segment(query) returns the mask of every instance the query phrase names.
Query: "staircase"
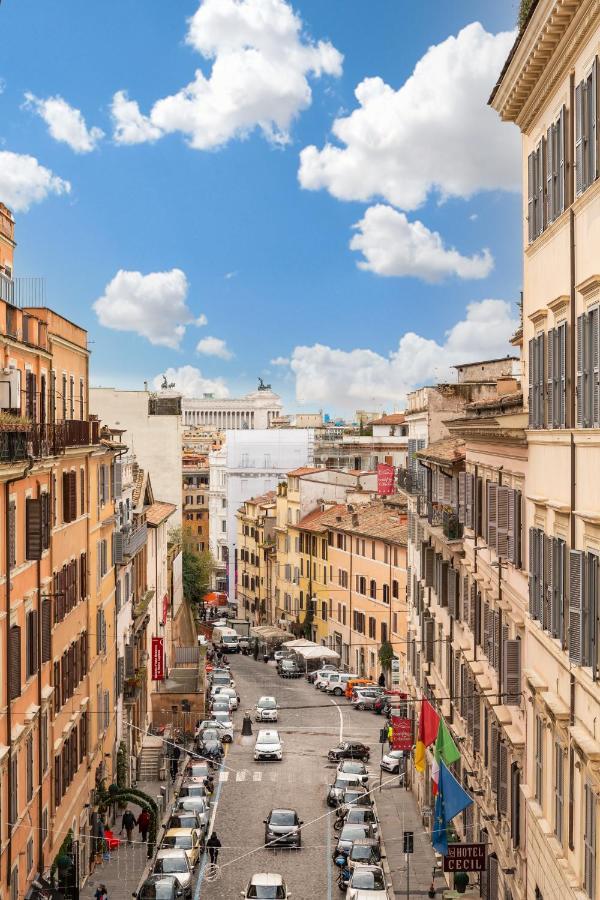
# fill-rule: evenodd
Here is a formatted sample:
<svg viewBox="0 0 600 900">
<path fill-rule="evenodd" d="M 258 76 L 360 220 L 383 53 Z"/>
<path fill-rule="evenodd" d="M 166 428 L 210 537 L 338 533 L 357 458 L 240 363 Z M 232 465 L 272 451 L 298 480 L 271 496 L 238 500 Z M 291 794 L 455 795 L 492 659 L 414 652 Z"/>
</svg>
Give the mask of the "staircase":
<svg viewBox="0 0 600 900">
<path fill-rule="evenodd" d="M 162 737 L 148 736 L 144 738 L 141 752 L 137 760 L 137 780 L 145 782 L 148 781 L 158 781 L 164 764 L 163 758 L 164 754 Z"/>
</svg>

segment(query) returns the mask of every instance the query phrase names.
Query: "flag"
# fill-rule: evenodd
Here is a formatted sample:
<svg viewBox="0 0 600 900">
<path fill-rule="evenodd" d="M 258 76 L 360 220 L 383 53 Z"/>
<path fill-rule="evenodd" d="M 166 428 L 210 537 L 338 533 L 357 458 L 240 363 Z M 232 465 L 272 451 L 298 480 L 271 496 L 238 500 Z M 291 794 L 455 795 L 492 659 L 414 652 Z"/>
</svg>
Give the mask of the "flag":
<svg viewBox="0 0 600 900">
<path fill-rule="evenodd" d="M 439 767 L 442 760 L 448 766 L 455 762 L 460 758 L 460 754 L 448 730 L 444 720 L 440 719 L 439 727 L 434 749 L 434 761 L 432 767 L 433 795 L 436 796 L 438 789 Z"/>
<path fill-rule="evenodd" d="M 423 700 L 421 704 L 421 710 L 418 729 L 418 733 L 415 751 L 415 769 L 420 772 L 425 772 L 425 753 L 426 747 L 433 743 L 437 736 L 439 725 L 439 717 L 431 705 L 427 700 Z"/>
<path fill-rule="evenodd" d="M 439 764 L 438 791 L 435 803 L 434 822 L 432 833 L 432 843 L 434 850 L 445 856 L 448 852 L 447 828 L 452 819 L 469 806 L 474 801 L 458 782 L 446 766 L 442 759 Z"/>
</svg>

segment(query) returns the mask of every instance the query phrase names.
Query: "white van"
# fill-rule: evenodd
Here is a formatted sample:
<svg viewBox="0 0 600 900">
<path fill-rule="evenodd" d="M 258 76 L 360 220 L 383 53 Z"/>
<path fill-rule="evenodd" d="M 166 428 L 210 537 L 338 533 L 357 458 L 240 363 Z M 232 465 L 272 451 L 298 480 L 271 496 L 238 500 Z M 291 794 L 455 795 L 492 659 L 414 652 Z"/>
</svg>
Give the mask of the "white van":
<svg viewBox="0 0 600 900">
<path fill-rule="evenodd" d="M 228 653 L 239 652 L 239 635 L 236 630 L 227 626 L 213 627 L 212 638 L 213 643 L 221 650 Z"/>
<path fill-rule="evenodd" d="M 315 688 L 320 690 L 324 690 L 328 684 L 329 678 L 334 675 L 339 676 L 340 672 L 336 670 L 322 670 L 317 673 L 315 681 Z"/>
<path fill-rule="evenodd" d="M 325 684 L 324 689 L 327 693 L 331 693 L 337 696 L 340 696 L 345 693 L 346 686 L 349 680 L 360 678 L 360 676 L 354 673 L 338 673 L 332 673 Z"/>
</svg>

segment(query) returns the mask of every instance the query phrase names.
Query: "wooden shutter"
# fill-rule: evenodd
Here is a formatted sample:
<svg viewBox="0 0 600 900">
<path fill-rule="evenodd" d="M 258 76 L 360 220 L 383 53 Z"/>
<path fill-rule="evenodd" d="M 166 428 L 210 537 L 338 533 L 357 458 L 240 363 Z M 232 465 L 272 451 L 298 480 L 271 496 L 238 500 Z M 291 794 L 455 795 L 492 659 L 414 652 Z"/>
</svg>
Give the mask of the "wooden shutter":
<svg viewBox="0 0 600 900">
<path fill-rule="evenodd" d="M 466 527 L 473 529 L 475 526 L 473 510 L 474 477 L 471 473 L 466 473 L 465 478 L 465 523 Z"/>
<path fill-rule="evenodd" d="M 483 650 L 487 655 L 489 651 L 490 633 L 490 612 L 488 603 L 484 600 L 483 607 Z"/>
<path fill-rule="evenodd" d="M 551 624 L 552 599 L 553 591 L 553 540 L 550 536 L 542 535 L 544 551 L 543 562 L 543 581 L 541 598 L 542 602 L 542 613 L 541 618 L 543 630 L 551 630 Z"/>
<path fill-rule="evenodd" d="M 569 621 L 568 625 L 569 643 L 569 658 L 574 665 L 583 665 L 583 653 L 584 637 L 583 633 L 584 621 L 584 579 L 583 575 L 584 553 L 579 550 L 571 550 L 569 554 Z"/>
<path fill-rule="evenodd" d="M 476 687 L 473 694 L 473 728 L 472 732 L 473 736 L 473 746 L 474 752 L 481 752 L 481 699 L 479 691 Z"/>
<path fill-rule="evenodd" d="M 535 205 L 534 201 L 536 188 L 535 179 L 535 153 L 533 152 L 528 155 L 528 239 L 531 244 L 535 238 Z"/>
<path fill-rule="evenodd" d="M 26 559 L 31 560 L 40 560 L 42 556 L 42 504 L 41 499 L 26 498 Z"/>
<path fill-rule="evenodd" d="M 531 527 L 529 529 L 529 610 L 530 616 L 534 619 L 538 619 L 537 608 L 537 590 L 536 581 L 537 571 L 536 567 L 537 563 L 536 557 L 537 551 L 537 536 L 535 528 Z"/>
<path fill-rule="evenodd" d="M 553 427 L 554 421 L 553 411 L 554 395 L 554 366 L 555 362 L 554 347 L 555 329 L 550 329 L 547 334 L 546 372 L 546 423 L 549 428 Z"/>
<path fill-rule="evenodd" d="M 442 607 L 448 607 L 448 592 L 449 570 L 449 561 L 442 561 L 440 567 L 440 590 L 439 599 Z"/>
<path fill-rule="evenodd" d="M 545 177 L 546 139 L 542 138 L 539 143 L 537 149 L 536 169 L 537 187 L 536 210 L 536 236 L 540 235 L 543 231 L 545 227 Z"/>
<path fill-rule="evenodd" d="M 564 540 L 555 537 L 553 551 L 553 567 L 552 582 L 553 590 L 551 620 L 551 632 L 553 637 L 561 640 L 561 645 L 564 641 L 564 589 L 566 545 Z"/>
<path fill-rule="evenodd" d="M 77 517 L 77 474 L 74 470 L 69 473 L 69 521 L 74 521 Z"/>
<path fill-rule="evenodd" d="M 536 350 L 535 339 L 530 339 L 528 343 L 528 423 L 530 428 L 535 427 L 535 372 Z"/>
<path fill-rule="evenodd" d="M 577 317 L 577 322 L 576 326 L 577 330 L 576 369 L 576 421 L 577 427 L 586 427 L 585 415 L 586 411 L 586 348 L 587 326 L 588 316 L 586 312 Z"/>
<path fill-rule="evenodd" d="M 589 369 L 590 387 L 590 398 L 589 425 L 592 427 L 599 427 L 600 423 L 600 352 L 599 343 L 600 335 L 599 322 L 600 310 L 597 306 L 588 314 L 590 349 L 589 355 L 590 361 Z"/>
<path fill-rule="evenodd" d="M 429 587 L 433 586 L 434 576 L 434 570 L 435 552 L 433 547 L 425 547 L 425 564 L 424 575 L 425 585 Z"/>
<path fill-rule="evenodd" d="M 44 599 L 41 605 L 41 639 L 42 663 L 48 662 L 51 658 L 51 630 L 52 626 L 51 617 L 51 599 Z"/>
<path fill-rule="evenodd" d="M 545 351 L 546 335 L 543 333 L 537 336 L 538 357 L 537 366 L 537 411 L 536 416 L 538 428 L 543 428 L 545 420 L 544 398 L 545 378 Z"/>
<path fill-rule="evenodd" d="M 579 195 L 584 190 L 583 155 L 584 144 L 583 141 L 584 130 L 583 123 L 583 104 L 584 94 L 582 81 L 576 86 L 575 93 L 575 163 L 576 185 L 576 195 Z"/>
<path fill-rule="evenodd" d="M 458 519 L 461 524 L 465 524 L 465 515 L 466 493 L 466 472 L 460 472 L 458 478 Z"/>
<path fill-rule="evenodd" d="M 487 900 L 500 900 L 499 889 L 499 865 L 497 857 L 493 855 L 488 857 L 488 887 Z"/>
<path fill-rule="evenodd" d="M 32 674 L 37 673 L 39 668 L 39 656 L 38 633 L 38 613 L 35 609 L 31 611 L 31 658 Z"/>
<path fill-rule="evenodd" d="M 497 514 L 498 510 L 497 503 L 498 485 L 494 482 L 487 482 L 487 540 L 489 548 L 497 550 Z"/>
<path fill-rule="evenodd" d="M 566 106 L 562 105 L 559 117 L 556 124 L 556 159 L 557 181 L 555 201 L 556 209 L 556 215 L 559 216 L 565 209 L 566 198 L 568 195 L 566 180 L 566 170 L 567 172 L 566 159 L 567 154 L 566 145 Z"/>
<path fill-rule="evenodd" d="M 498 785 L 498 750 L 499 736 L 498 727 L 495 721 L 491 721 L 490 726 L 490 762 L 491 784 L 491 788 L 494 793 L 497 793 Z"/>
<path fill-rule="evenodd" d="M 430 617 L 425 619 L 423 623 L 424 627 L 425 642 L 424 646 L 425 654 L 425 658 L 428 663 L 434 662 L 434 645 L 435 623 L 433 618 Z"/>
<path fill-rule="evenodd" d="M 554 220 L 555 205 L 554 194 L 554 177 L 555 155 L 554 157 L 555 143 L 554 137 L 555 129 L 555 125 L 553 124 L 547 129 L 546 144 L 547 149 L 546 156 L 546 219 L 549 224 Z"/>
<path fill-rule="evenodd" d="M 10 566 L 15 567 L 16 563 L 17 550 L 16 545 L 16 506 L 15 501 L 9 501 L 9 556 Z"/>
<path fill-rule="evenodd" d="M 503 680 L 503 704 L 510 705 L 520 705 L 521 701 L 521 640 L 517 638 L 504 641 L 503 652 L 504 657 Z"/>
<path fill-rule="evenodd" d="M 567 349 L 567 322 L 562 322 L 556 330 L 557 336 L 557 353 L 558 357 L 556 390 L 558 391 L 558 399 L 556 404 L 557 418 L 557 427 L 566 427 L 566 371 Z"/>
<path fill-rule="evenodd" d="M 125 676 L 129 678 L 134 676 L 135 672 L 134 661 L 134 650 L 133 645 L 129 644 L 125 644 Z"/>
<path fill-rule="evenodd" d="M 511 490 L 507 487 L 503 486 L 498 486 L 497 491 L 497 530 L 496 547 L 498 556 L 503 559 L 507 558 L 509 554 L 509 507 Z"/>
<path fill-rule="evenodd" d="M 508 557 L 515 567 L 521 568 L 521 491 L 510 490 L 508 500 Z"/>
<path fill-rule="evenodd" d="M 511 835 L 513 848 L 519 847 L 520 843 L 520 789 L 521 773 L 516 763 L 513 763 L 511 770 L 511 796 L 510 800 L 511 812 Z"/>
<path fill-rule="evenodd" d="M 506 817 L 508 813 L 508 793 L 509 761 L 507 745 L 500 741 L 498 756 L 498 767 L 499 771 L 498 778 L 499 787 L 498 794 L 498 810 L 499 814 Z"/>
<path fill-rule="evenodd" d="M 51 514 L 50 501 L 50 492 L 48 491 L 41 494 L 42 517 L 42 549 L 48 549 L 50 545 Z"/>
<path fill-rule="evenodd" d="M 96 653 L 99 654 L 101 653 L 102 627 L 101 622 L 101 610 L 97 608 L 96 619 Z"/>
<path fill-rule="evenodd" d="M 591 76 L 591 82 L 588 89 L 592 92 L 588 108 L 591 110 L 589 128 L 589 170 L 587 182 L 587 186 L 595 180 L 598 174 L 597 165 L 597 120 L 598 116 L 597 93 L 597 82 L 598 58 L 595 57 L 592 65 Z"/>
<path fill-rule="evenodd" d="M 21 628 L 16 625 L 12 625 L 9 631 L 9 651 L 10 655 L 9 664 L 10 679 L 9 690 L 9 695 L 11 700 L 20 696 L 21 690 Z"/>
<path fill-rule="evenodd" d="M 447 603 L 450 615 L 456 618 L 457 585 L 456 576 L 457 574 L 454 569 L 450 569 L 447 573 Z"/>
</svg>

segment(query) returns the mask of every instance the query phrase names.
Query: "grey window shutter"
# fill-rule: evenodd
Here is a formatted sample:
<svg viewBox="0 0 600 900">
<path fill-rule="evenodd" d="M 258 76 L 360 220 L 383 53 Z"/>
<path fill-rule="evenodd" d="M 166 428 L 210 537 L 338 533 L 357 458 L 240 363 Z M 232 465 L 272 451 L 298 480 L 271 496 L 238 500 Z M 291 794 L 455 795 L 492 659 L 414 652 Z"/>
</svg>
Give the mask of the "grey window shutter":
<svg viewBox="0 0 600 900">
<path fill-rule="evenodd" d="M 586 359 L 587 355 L 586 351 L 587 327 L 588 317 L 587 313 L 582 313 L 577 319 L 576 383 L 576 411 L 577 421 L 576 423 L 578 427 L 586 427 L 586 396 L 587 392 L 586 375 Z"/>
<path fill-rule="evenodd" d="M 576 86 L 575 93 L 575 164 L 576 186 L 576 195 L 581 194 L 584 188 L 583 169 L 583 136 L 584 132 L 583 125 L 583 81 Z"/>
<path fill-rule="evenodd" d="M 425 547 L 425 564 L 424 573 L 425 585 L 429 587 L 433 587 L 434 575 L 434 570 L 435 552 L 433 547 Z"/>
<path fill-rule="evenodd" d="M 489 883 L 488 888 L 487 900 L 500 900 L 499 889 L 499 863 L 497 857 L 492 854 L 488 859 L 488 879 Z"/>
<path fill-rule="evenodd" d="M 529 377 L 528 392 L 528 423 L 530 428 L 535 427 L 535 370 L 536 350 L 535 339 L 530 339 L 528 343 L 528 373 Z"/>
<path fill-rule="evenodd" d="M 124 560 L 124 534 L 120 531 L 115 531 L 113 534 L 113 546 L 114 564 L 123 564 Z"/>
<path fill-rule="evenodd" d="M 484 600 L 483 609 L 483 649 L 486 654 L 489 654 L 489 649 L 491 630 L 491 626 L 490 619 L 491 615 L 488 603 Z"/>
<path fill-rule="evenodd" d="M 547 129 L 546 144 L 547 149 L 546 156 L 546 219 L 549 224 L 554 220 L 554 214 L 555 210 L 554 203 L 554 139 L 555 125 L 553 124 Z"/>
<path fill-rule="evenodd" d="M 449 570 L 449 562 L 445 561 L 442 561 L 440 567 L 440 588 L 439 599 L 442 607 L 448 607 L 448 592 Z"/>
<path fill-rule="evenodd" d="M 599 346 L 600 334 L 599 322 L 600 310 L 597 306 L 589 314 L 590 346 L 590 371 L 589 376 L 591 380 L 590 389 L 590 425 L 595 428 L 600 426 L 600 350 Z"/>
<path fill-rule="evenodd" d="M 544 400 L 545 378 L 545 334 L 543 333 L 537 337 L 538 354 L 537 367 L 537 408 L 536 419 L 538 428 L 543 428 L 545 417 Z"/>
<path fill-rule="evenodd" d="M 537 561 L 536 557 L 537 551 L 537 534 L 535 528 L 529 527 L 529 610 L 530 616 L 534 619 L 538 619 L 537 610 L 537 587 L 536 583 L 537 571 Z"/>
<path fill-rule="evenodd" d="M 487 482 L 487 541 L 490 548 L 496 550 L 497 548 L 497 495 L 498 485 L 494 482 Z"/>
<path fill-rule="evenodd" d="M 551 632 L 553 637 L 561 640 L 561 645 L 563 641 L 564 599 L 565 558 L 566 554 L 566 545 L 564 540 L 555 537 L 553 551 L 553 573 L 552 577 L 553 591 L 551 623 Z"/>
<path fill-rule="evenodd" d="M 529 243 L 532 243 L 535 238 L 535 205 L 534 201 L 536 188 L 535 177 L 535 153 L 533 152 L 528 155 L 528 235 Z"/>
<path fill-rule="evenodd" d="M 521 564 L 521 492 L 516 490 L 509 491 L 508 520 L 508 558 L 515 566 L 520 568 Z"/>
<path fill-rule="evenodd" d="M 42 503 L 41 499 L 26 498 L 26 558 L 29 560 L 40 560 L 42 556 Z"/>
<path fill-rule="evenodd" d="M 498 782 L 498 750 L 499 736 L 498 727 L 495 721 L 491 721 L 490 726 L 490 761 L 491 787 L 493 792 L 497 794 Z"/>
<path fill-rule="evenodd" d="M 503 650 L 504 654 L 503 687 L 503 703 L 507 705 L 520 705 L 521 697 L 521 640 L 517 638 L 505 640 Z"/>
<path fill-rule="evenodd" d="M 566 176 L 566 108 L 563 104 L 559 118 L 556 123 L 557 173 L 557 183 L 555 199 L 557 216 L 561 214 L 565 208 L 565 199 L 567 195 Z"/>
<path fill-rule="evenodd" d="M 546 139 L 542 138 L 538 145 L 537 152 L 536 169 L 537 183 L 536 220 L 536 236 L 540 235 L 543 231 L 545 227 L 545 180 L 544 176 L 545 170 L 546 146 Z"/>
<path fill-rule="evenodd" d="M 135 673 L 134 668 L 134 650 L 133 645 L 129 644 L 125 644 L 125 673 L 126 677 L 133 677 Z"/>
<path fill-rule="evenodd" d="M 508 557 L 509 553 L 509 510 L 510 496 L 512 492 L 508 487 L 502 486 L 498 486 L 496 491 L 497 513 L 496 525 L 497 529 L 496 535 L 496 547 L 498 556 L 504 559 Z"/>
<path fill-rule="evenodd" d="M 448 572 L 448 607 L 450 615 L 456 618 L 456 609 L 457 595 L 456 597 L 457 588 L 456 573 L 454 569 L 450 569 Z"/>
<path fill-rule="evenodd" d="M 544 606 L 544 577 L 545 555 L 545 547 L 544 532 L 540 529 L 536 529 L 537 551 L 537 574 L 536 581 L 537 595 L 536 600 L 537 612 L 537 616 L 540 621 L 543 621 L 544 613 L 543 604 Z"/>
<path fill-rule="evenodd" d="M 101 615 L 101 611 L 102 610 L 98 609 L 96 615 L 96 653 L 99 654 L 101 653 L 102 645 L 102 632 Z"/>
<path fill-rule="evenodd" d="M 466 527 L 473 529 L 475 525 L 474 516 L 474 476 L 470 473 L 466 473 L 465 484 L 465 523 Z"/>
<path fill-rule="evenodd" d="M 589 104 L 590 113 L 589 154 L 589 168 L 588 185 L 592 183 L 596 178 L 598 174 L 597 161 L 597 144 L 598 130 L 597 126 L 598 112 L 597 96 L 598 66 L 598 59 L 596 56 L 592 65 L 590 91 L 591 89 L 591 96 Z"/>
<path fill-rule="evenodd" d="M 562 322 L 557 329 L 557 344 L 558 354 L 557 377 L 558 400 L 557 407 L 557 423 L 558 427 L 566 427 L 566 368 L 567 346 L 567 322 Z"/>
<path fill-rule="evenodd" d="M 509 764 L 508 751 L 507 746 L 501 742 L 499 744 L 498 762 L 499 774 L 498 781 L 499 785 L 498 796 L 498 811 L 500 815 L 507 816 L 508 812 L 508 774 Z"/>
<path fill-rule="evenodd" d="M 461 524 L 465 524 L 465 514 L 466 492 L 466 472 L 460 472 L 458 478 L 458 519 Z"/>
<path fill-rule="evenodd" d="M 475 752 L 480 752 L 481 748 L 481 699 L 478 689 L 475 689 L 473 695 L 473 748 Z"/>
<path fill-rule="evenodd" d="M 554 400 L 554 343 L 555 329 L 550 329 L 547 334 L 546 374 L 546 423 L 549 428 L 554 426 L 553 404 Z"/>
<path fill-rule="evenodd" d="M 572 663 L 579 665 L 583 665 L 583 645 L 584 637 L 583 633 L 584 621 L 584 579 L 583 575 L 584 559 L 584 551 L 576 550 L 571 550 L 569 554 L 569 621 L 568 625 L 569 641 L 569 657 Z"/>
<path fill-rule="evenodd" d="M 543 534 L 544 560 L 542 598 L 542 627 L 546 630 L 551 630 L 551 619 L 553 588 L 553 539 Z"/>
</svg>

